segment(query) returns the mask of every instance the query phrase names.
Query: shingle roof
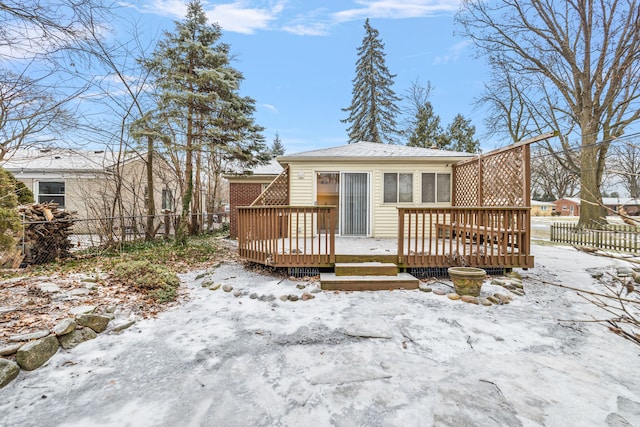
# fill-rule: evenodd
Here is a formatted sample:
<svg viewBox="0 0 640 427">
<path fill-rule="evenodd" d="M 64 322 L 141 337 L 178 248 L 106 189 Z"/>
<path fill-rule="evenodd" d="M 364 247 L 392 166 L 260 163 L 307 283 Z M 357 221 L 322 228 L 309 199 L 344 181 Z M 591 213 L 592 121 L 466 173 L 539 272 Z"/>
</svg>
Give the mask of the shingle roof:
<svg viewBox="0 0 640 427">
<path fill-rule="evenodd" d="M 46 170 L 69 171 L 102 171 L 106 168 L 116 163 L 117 154 L 109 151 L 74 150 L 68 149 L 53 148 L 44 150 L 31 149 L 27 150 L 23 149 L 18 150 L 9 158 L 2 162 L 1 166 L 9 171 L 24 170 Z"/>
<path fill-rule="evenodd" d="M 293 159 L 320 158 L 401 158 L 421 158 L 456 157 L 462 159 L 475 156 L 474 154 L 427 148 L 413 147 L 402 145 L 397 145 L 367 142 L 363 141 L 361 142 L 321 149 L 313 150 L 284 156 L 277 158 L 281 161 Z"/>
</svg>

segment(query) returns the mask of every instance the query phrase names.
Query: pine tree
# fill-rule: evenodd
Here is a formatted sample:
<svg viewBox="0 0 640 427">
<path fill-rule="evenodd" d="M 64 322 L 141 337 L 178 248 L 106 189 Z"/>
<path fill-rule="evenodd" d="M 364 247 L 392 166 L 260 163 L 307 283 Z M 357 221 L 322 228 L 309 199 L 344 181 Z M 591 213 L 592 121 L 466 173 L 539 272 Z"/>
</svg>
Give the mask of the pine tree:
<svg viewBox="0 0 640 427">
<path fill-rule="evenodd" d="M 447 128 L 446 137 L 446 148 L 447 148 L 453 151 L 475 153 L 479 151 L 479 140 L 475 139 L 474 138 L 476 128 L 472 125 L 470 120 L 466 119 L 460 114 L 458 114 Z"/>
<path fill-rule="evenodd" d="M 276 157 L 281 156 L 285 154 L 285 149 L 279 137 L 279 134 L 276 132 L 272 145 L 271 150 L 272 157 Z"/>
<path fill-rule="evenodd" d="M 397 132 L 395 119 L 399 112 L 396 104 L 400 99 L 392 89 L 395 76 L 391 74 L 385 64 L 384 45 L 379 37 L 379 32 L 370 26 L 368 18 L 364 23 L 365 33 L 361 46 L 357 48 L 356 75 L 353 81 L 352 101 L 350 106 L 341 110 L 350 113 L 348 117 L 340 122 L 351 124 L 347 130 L 349 137 L 349 143 L 363 141 L 392 143 L 396 141 Z"/>
<path fill-rule="evenodd" d="M 427 101 L 426 103 L 417 109 L 415 117 L 412 122 L 412 126 L 408 129 L 409 133 L 408 146 L 428 148 L 435 145 L 441 148 L 443 140 L 446 146 L 446 139 L 443 138 L 443 130 L 440 124 L 440 117 L 433 112 L 433 108 L 431 103 Z"/>
<path fill-rule="evenodd" d="M 255 110 L 255 101 L 248 97 L 241 97 L 238 93 L 240 83 L 243 78 L 240 72 L 230 66 L 229 45 L 220 42 L 222 35 L 219 25 L 209 23 L 199 0 L 195 0 L 188 3 L 186 19 L 182 22 L 176 22 L 175 32 L 165 32 L 151 58 L 145 65 L 155 78 L 155 85 L 158 90 L 158 103 L 156 109 L 145 121 L 151 129 L 165 135 L 161 140 L 168 141 L 169 149 L 184 151 L 184 182 L 182 194 L 182 220 L 178 240 L 184 240 L 187 214 L 192 213 L 190 233 L 197 232 L 197 219 L 200 207 L 199 192 L 194 192 L 194 186 L 198 186 L 203 147 L 207 147 L 211 151 L 223 151 L 225 156 L 247 163 L 264 160 L 265 147 L 264 137 L 259 133 L 264 129 L 254 123 L 252 116 Z"/>
</svg>

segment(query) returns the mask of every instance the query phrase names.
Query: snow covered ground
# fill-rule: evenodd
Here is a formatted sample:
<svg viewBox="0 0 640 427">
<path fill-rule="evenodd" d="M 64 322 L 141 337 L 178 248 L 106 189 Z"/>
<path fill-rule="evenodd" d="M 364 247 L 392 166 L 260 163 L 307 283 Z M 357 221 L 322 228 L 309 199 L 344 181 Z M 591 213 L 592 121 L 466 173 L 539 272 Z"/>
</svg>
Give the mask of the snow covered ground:
<svg viewBox="0 0 640 427">
<path fill-rule="evenodd" d="M 317 284 L 292 281 L 245 270 L 240 264 L 225 264 L 196 281 L 197 271 L 183 277 L 190 290 L 190 300 L 154 319 L 142 321 L 119 335 L 102 335 L 69 351 L 60 350 L 44 367 L 21 375 L 0 391 L 0 425 L 7 426 L 406 426 L 640 426 L 640 348 L 608 331 L 601 324 L 558 321 L 604 318 L 602 311 L 569 290 L 540 284 L 534 277 L 585 289 L 600 289 L 586 269 L 600 268 L 604 271 L 625 262 L 597 257 L 566 248 L 533 245 L 537 268 L 523 272 L 526 294 L 505 306 L 478 306 L 419 291 L 321 292 L 309 301 L 280 301 L 280 295 L 309 293 Z M 232 293 L 200 287 L 204 279 L 234 286 Z M 482 293 L 505 291 L 486 281 Z M 447 280 L 432 286 L 449 289 Z M 250 299 L 251 292 L 262 298 Z"/>
</svg>

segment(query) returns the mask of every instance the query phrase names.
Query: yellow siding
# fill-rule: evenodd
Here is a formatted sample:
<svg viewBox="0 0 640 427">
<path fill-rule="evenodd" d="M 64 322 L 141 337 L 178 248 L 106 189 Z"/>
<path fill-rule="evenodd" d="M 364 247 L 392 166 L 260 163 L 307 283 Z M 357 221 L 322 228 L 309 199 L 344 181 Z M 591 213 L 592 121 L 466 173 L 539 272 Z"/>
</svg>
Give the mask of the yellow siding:
<svg viewBox="0 0 640 427">
<path fill-rule="evenodd" d="M 290 200 L 292 206 L 314 206 L 316 201 L 316 172 L 368 172 L 370 176 L 371 200 L 371 233 L 372 237 L 393 238 L 397 237 L 398 219 L 397 207 L 450 207 L 451 203 L 421 203 L 421 190 L 422 173 L 430 172 L 451 173 L 451 164 L 440 162 L 405 164 L 394 164 L 390 162 L 351 163 L 323 162 L 290 163 Z M 413 173 L 413 203 L 383 203 L 383 173 Z"/>
</svg>

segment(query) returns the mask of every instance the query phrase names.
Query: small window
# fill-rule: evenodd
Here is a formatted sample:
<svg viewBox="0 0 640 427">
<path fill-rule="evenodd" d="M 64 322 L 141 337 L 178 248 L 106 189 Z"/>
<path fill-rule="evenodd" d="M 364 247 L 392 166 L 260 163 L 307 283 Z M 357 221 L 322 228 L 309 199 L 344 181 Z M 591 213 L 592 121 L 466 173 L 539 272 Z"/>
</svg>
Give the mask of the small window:
<svg viewBox="0 0 640 427">
<path fill-rule="evenodd" d="M 171 190 L 167 188 L 166 188 L 162 190 L 162 210 L 169 211 L 173 211 L 173 203 L 174 205 L 173 195 Z"/>
<path fill-rule="evenodd" d="M 449 202 L 451 201 L 451 175 L 448 173 L 422 173 L 422 203 Z"/>
<path fill-rule="evenodd" d="M 385 203 L 396 203 L 400 202 L 404 203 L 413 201 L 413 174 L 391 173 L 384 173 L 384 190 L 383 199 Z"/>
<path fill-rule="evenodd" d="M 58 204 L 61 209 L 65 207 L 65 182 L 38 182 L 38 203 L 44 203 L 53 202 Z"/>
</svg>

